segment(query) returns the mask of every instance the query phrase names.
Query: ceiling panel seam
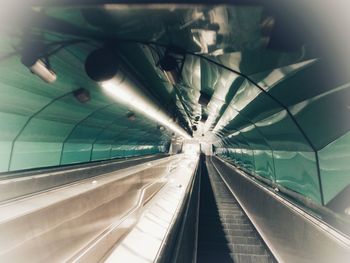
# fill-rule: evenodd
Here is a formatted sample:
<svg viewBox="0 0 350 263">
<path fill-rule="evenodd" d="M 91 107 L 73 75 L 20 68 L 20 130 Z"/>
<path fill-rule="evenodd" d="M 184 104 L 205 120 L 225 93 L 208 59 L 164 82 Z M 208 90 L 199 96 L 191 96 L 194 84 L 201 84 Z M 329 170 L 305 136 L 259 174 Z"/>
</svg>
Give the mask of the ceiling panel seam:
<svg viewBox="0 0 350 263">
<path fill-rule="evenodd" d="M 114 105 L 117 103 L 110 103 L 112 104 L 104 105 L 104 106 L 97 109 L 93 111 L 84 118 L 77 122 L 71 130 L 63 141 L 62 145 L 60 158 L 59 162 L 60 166 L 62 164 L 62 160 L 63 156 L 64 147 L 66 143 L 70 137 L 79 125 L 89 118 L 94 114 L 99 111 L 103 110 L 112 105 Z"/>
<path fill-rule="evenodd" d="M 13 140 L 11 145 L 10 156 L 8 166 L 8 171 L 10 171 L 12 160 L 14 147 L 17 140 L 28 125 L 35 117 L 48 107 L 55 102 L 71 94 L 72 92 L 70 91 L 52 100 L 44 106 L 39 110 L 30 116 L 26 122 L 20 130 Z"/>
</svg>

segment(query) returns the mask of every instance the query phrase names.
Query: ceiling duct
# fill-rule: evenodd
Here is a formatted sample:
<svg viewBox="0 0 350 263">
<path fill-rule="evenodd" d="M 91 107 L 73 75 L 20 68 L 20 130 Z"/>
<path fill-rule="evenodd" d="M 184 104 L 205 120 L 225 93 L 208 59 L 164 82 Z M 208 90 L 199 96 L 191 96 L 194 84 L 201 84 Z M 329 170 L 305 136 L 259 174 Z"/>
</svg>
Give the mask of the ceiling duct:
<svg viewBox="0 0 350 263">
<path fill-rule="evenodd" d="M 160 67 L 166 76 L 169 82 L 174 85 L 179 82 L 180 76 L 180 71 L 178 67 L 178 64 L 175 57 L 169 54 L 166 54 L 159 62 Z"/>
<path fill-rule="evenodd" d="M 85 69 L 88 76 L 93 80 L 99 83 L 106 93 L 121 103 L 125 104 L 155 121 L 187 139 L 192 138 L 179 124 L 174 121 L 172 116 L 169 116 L 167 112 L 152 98 L 142 89 L 142 85 L 124 71 L 123 70 L 115 54 L 111 49 L 102 48 L 92 52 L 85 61 Z"/>
<path fill-rule="evenodd" d="M 207 114 L 203 114 L 201 120 L 202 123 L 205 123 L 208 118 L 208 115 Z"/>
<path fill-rule="evenodd" d="M 205 93 L 201 91 L 200 94 L 200 96 L 198 102 L 201 106 L 205 107 L 209 104 L 211 97 Z"/>
<path fill-rule="evenodd" d="M 179 48 L 175 47 L 168 47 L 165 51 L 165 52 L 164 56 L 162 56 L 158 63 L 159 66 L 164 73 L 170 83 L 174 85 L 178 83 L 180 81 L 182 68 L 184 63 L 185 58 L 185 54 L 183 50 Z"/>
</svg>

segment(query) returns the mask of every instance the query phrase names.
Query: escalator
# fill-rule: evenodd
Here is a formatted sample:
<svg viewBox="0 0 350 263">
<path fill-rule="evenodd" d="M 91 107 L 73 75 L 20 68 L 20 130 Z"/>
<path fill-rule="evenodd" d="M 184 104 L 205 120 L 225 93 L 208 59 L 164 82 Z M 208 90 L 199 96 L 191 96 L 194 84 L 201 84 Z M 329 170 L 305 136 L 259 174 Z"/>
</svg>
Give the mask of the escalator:
<svg viewBox="0 0 350 263">
<path fill-rule="evenodd" d="M 215 170 L 209 158 L 202 157 L 201 189 L 200 202 L 198 236 L 197 259 L 198 263 L 220 262 L 224 263 L 226 262 L 249 263 L 255 262 L 264 263 L 271 263 L 276 262 L 269 250 L 266 247 L 259 235 L 219 175 Z"/>
<path fill-rule="evenodd" d="M 39 1 L 1 0 L 0 8 L 0 263 L 88 262 L 177 263 L 213 262 L 258 263 L 311 263 L 350 263 L 350 50 L 347 44 L 350 38 L 350 1 L 336 0 L 265 1 L 201 0 L 174 1 L 126 0 L 55 0 Z"/>
</svg>

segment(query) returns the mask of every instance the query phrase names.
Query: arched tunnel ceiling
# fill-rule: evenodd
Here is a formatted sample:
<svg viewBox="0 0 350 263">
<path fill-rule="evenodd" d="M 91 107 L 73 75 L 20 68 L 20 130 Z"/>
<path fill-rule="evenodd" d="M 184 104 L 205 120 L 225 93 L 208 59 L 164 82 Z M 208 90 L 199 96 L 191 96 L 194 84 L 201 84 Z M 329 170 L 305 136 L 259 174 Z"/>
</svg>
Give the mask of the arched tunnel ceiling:
<svg viewBox="0 0 350 263">
<path fill-rule="evenodd" d="M 316 40 L 307 35 L 307 27 L 301 37 L 296 34 L 300 28 L 300 21 L 292 25 L 285 22 L 279 14 L 260 4 L 238 5 L 152 5 L 147 8 L 143 5 L 70 5 L 52 4 L 43 6 L 39 5 L 18 11 L 20 18 L 3 17 L 0 51 L 1 97 L 0 113 L 2 119 L 0 171 L 4 171 L 88 161 L 114 157 L 166 151 L 172 136 L 172 131 L 159 129 L 158 124 L 136 113 L 135 121 L 128 118 L 129 108 L 117 103 L 103 93 L 96 84 L 87 77 L 84 68 L 85 59 L 92 50 L 104 46 L 113 46 L 125 67 L 170 114 L 189 132 L 193 132 L 194 137 L 214 143 L 217 151 L 227 155 L 247 169 L 322 204 L 327 203 L 349 184 L 349 179 L 341 175 L 349 171 L 349 167 L 327 169 L 329 158 L 333 158 L 335 163 L 343 163 L 347 143 L 349 136 L 349 77 L 340 70 L 333 70 L 329 55 L 321 52 Z M 43 43 L 50 55 L 48 60 L 58 76 L 55 84 L 46 84 L 32 74 L 20 63 L 21 51 L 32 41 Z M 159 65 L 160 58 L 170 49 L 181 54 L 178 64 L 181 69 L 181 77 L 174 86 L 170 83 Z M 84 105 L 76 101 L 71 92 L 81 87 L 88 89 L 92 99 Z M 342 157 L 329 157 L 330 152 L 338 151 L 341 146 Z M 207 105 L 199 103 L 201 96 L 208 98 Z M 333 183 L 332 176 L 344 183 Z M 321 179 L 330 183 L 322 188 Z M 296 171 L 290 171 L 297 166 Z"/>
</svg>

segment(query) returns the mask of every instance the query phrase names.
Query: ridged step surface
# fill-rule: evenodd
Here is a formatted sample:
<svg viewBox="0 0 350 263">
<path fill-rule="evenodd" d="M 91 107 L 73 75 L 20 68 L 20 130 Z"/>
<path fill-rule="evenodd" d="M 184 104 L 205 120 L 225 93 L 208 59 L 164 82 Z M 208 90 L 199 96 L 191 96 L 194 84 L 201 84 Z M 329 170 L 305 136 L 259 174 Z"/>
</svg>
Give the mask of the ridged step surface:
<svg viewBox="0 0 350 263">
<path fill-rule="evenodd" d="M 202 159 L 202 168 L 200 206 L 199 225 L 197 260 L 198 263 L 207 263 L 211 262 L 226 263 L 232 262 L 239 263 L 274 263 L 276 262 L 268 250 L 267 250 L 258 234 L 236 201 L 231 193 L 213 167 L 209 159 L 204 162 Z"/>
</svg>

